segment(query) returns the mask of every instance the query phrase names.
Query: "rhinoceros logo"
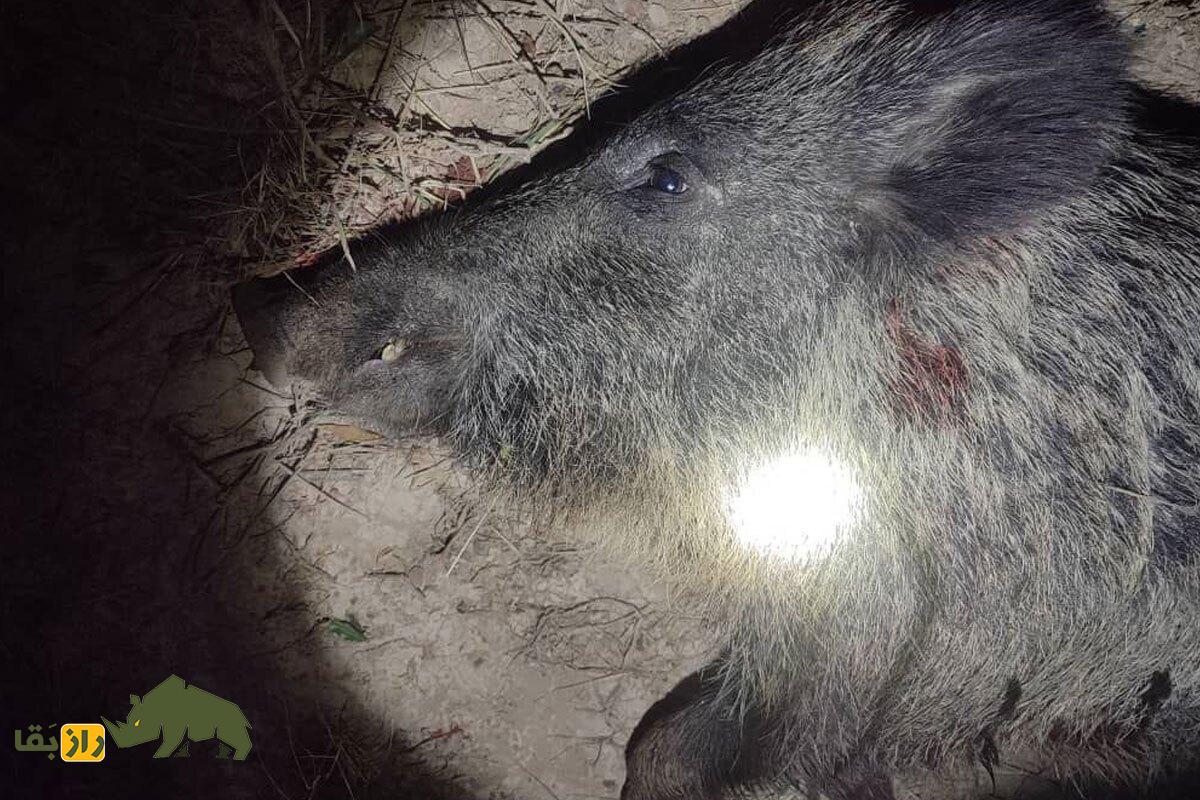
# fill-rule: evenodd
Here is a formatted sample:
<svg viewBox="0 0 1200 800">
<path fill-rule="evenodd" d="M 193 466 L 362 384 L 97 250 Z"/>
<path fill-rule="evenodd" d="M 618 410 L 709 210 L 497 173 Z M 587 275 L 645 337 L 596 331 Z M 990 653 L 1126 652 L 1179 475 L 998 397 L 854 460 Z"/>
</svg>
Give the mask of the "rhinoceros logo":
<svg viewBox="0 0 1200 800">
<path fill-rule="evenodd" d="M 172 675 L 142 697 L 130 695 L 131 708 L 124 723 L 111 721 L 101 716 L 112 742 L 122 749 L 146 743 L 161 738 L 161 743 L 154 753 L 155 758 L 188 755 L 187 743 L 217 739 L 217 757 L 244 760 L 252 747 L 249 735 L 250 724 L 238 705 L 195 686 L 190 686 L 180 677 Z"/>
</svg>

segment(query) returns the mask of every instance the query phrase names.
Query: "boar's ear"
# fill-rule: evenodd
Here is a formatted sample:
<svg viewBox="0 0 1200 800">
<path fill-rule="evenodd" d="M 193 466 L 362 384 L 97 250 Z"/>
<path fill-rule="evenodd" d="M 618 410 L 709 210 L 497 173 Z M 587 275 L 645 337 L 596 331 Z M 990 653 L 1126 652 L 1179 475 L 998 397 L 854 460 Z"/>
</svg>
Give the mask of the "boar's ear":
<svg viewBox="0 0 1200 800">
<path fill-rule="evenodd" d="M 896 143 L 862 198 L 869 229 L 889 240 L 927 237 L 941 241 L 1000 234 L 1020 227 L 1048 208 L 1078 196 L 1091 186 L 1125 125 L 1127 48 L 1114 23 L 1090 2 L 1059 0 L 1014 0 L 1004 10 L 973 1 L 946 13 L 911 12 L 918 33 L 895 45 L 901 75 L 916 75 L 925 82 L 905 89 L 908 110 L 892 141 Z"/>
<path fill-rule="evenodd" d="M 134 694 L 130 694 L 129 698 L 131 706 L 136 706 L 140 704 L 140 697 Z"/>
</svg>

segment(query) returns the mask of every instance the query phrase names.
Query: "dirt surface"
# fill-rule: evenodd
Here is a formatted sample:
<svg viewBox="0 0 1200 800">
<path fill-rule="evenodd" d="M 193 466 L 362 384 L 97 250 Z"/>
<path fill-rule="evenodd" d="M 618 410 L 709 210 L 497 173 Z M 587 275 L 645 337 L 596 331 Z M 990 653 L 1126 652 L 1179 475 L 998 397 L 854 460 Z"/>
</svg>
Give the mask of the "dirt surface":
<svg viewBox="0 0 1200 800">
<path fill-rule="evenodd" d="M 10 537 L 3 612 L 10 729 L 37 721 L 124 715 L 127 693 L 147 690 L 172 671 L 241 704 L 255 725 L 255 765 L 152 765 L 118 752 L 104 774 L 63 776 L 67 766 L 13 759 L 3 773 L 30 796 L 103 796 L 151 776 L 181 797 L 213 785 L 235 797 L 616 798 L 623 778 L 623 742 L 649 704 L 712 654 L 718 642 L 688 597 L 675 597 L 649 573 L 482 499 L 436 441 L 389 442 L 263 382 L 229 310 L 226 289 L 237 277 L 295 266 L 383 221 L 436 211 L 561 135 L 633 65 L 724 21 L 738 6 L 692 0 L 577 2 L 462 3 L 197 5 L 160 19 L 116 2 L 95 24 L 26 14 L 8 29 L 26 66 L 0 82 L 7 109 L 0 153 L 18 185 L 13 222 L 29 233 L 5 242 L 5 362 L 14 392 L 3 416 L 11 478 L 3 511 Z M 1200 100 L 1200 5 L 1163 0 L 1112 4 L 1139 42 L 1139 75 Z M 931 796 L 914 777 L 904 796 Z"/>
</svg>

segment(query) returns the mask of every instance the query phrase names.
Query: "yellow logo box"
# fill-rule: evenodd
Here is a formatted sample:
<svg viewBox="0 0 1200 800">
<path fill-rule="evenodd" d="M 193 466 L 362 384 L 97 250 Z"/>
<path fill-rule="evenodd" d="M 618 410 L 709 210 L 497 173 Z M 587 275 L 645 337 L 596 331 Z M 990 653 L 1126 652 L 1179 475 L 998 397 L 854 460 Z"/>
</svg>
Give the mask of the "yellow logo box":
<svg viewBox="0 0 1200 800">
<path fill-rule="evenodd" d="M 106 741 L 106 732 L 103 725 L 98 723 L 67 723 L 60 726 L 60 757 L 66 763 L 94 763 L 104 760 Z"/>
</svg>

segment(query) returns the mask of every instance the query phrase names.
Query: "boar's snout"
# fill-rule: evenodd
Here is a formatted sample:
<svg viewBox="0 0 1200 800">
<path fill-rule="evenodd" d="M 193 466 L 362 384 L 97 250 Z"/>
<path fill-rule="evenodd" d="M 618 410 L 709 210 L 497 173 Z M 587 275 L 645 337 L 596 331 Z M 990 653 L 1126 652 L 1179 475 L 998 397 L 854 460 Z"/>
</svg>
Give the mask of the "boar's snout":
<svg viewBox="0 0 1200 800">
<path fill-rule="evenodd" d="M 458 374 L 465 340 L 461 282 L 447 269 L 431 267 L 427 250 L 401 257 L 390 242 L 359 242 L 355 249 L 356 266 L 339 257 L 268 278 L 254 278 L 232 288 L 232 306 L 253 354 L 253 364 L 275 388 L 285 390 L 298 381 L 342 412 L 358 417 L 382 433 L 400 436 L 413 432 L 435 430 L 445 418 Z"/>
<path fill-rule="evenodd" d="M 233 308 L 253 354 L 253 366 L 260 371 L 273 386 L 284 389 L 290 381 L 286 358 L 290 343 L 287 331 L 283 325 L 284 311 L 296 290 L 283 275 L 269 278 L 256 278 L 235 286 L 232 291 Z"/>
</svg>

